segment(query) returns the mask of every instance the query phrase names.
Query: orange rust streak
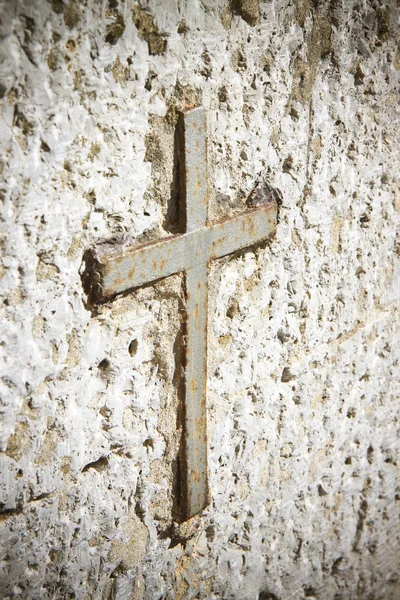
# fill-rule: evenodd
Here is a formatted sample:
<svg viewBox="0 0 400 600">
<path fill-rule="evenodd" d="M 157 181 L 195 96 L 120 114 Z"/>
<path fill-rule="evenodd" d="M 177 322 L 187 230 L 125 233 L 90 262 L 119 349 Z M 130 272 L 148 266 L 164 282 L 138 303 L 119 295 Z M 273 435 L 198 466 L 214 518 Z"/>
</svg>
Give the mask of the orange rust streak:
<svg viewBox="0 0 400 600">
<path fill-rule="evenodd" d="M 125 277 L 121 277 L 121 278 L 115 280 L 113 283 L 114 288 L 117 287 L 121 286 L 126 282 L 126 278 Z"/>
</svg>

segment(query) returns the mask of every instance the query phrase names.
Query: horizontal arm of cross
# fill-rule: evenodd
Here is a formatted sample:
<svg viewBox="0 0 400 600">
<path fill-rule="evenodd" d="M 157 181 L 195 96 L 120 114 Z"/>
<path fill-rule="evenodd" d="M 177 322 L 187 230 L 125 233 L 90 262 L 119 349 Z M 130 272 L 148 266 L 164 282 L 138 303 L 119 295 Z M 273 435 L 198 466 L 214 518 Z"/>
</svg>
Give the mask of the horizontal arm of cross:
<svg viewBox="0 0 400 600">
<path fill-rule="evenodd" d="M 276 204 L 272 203 L 255 208 L 250 209 L 225 221 L 184 234 L 180 234 L 145 244 L 128 247 L 117 255 L 109 245 L 99 246 L 92 257 L 97 281 L 94 281 L 96 299 L 105 299 L 127 290 L 135 288 L 179 272 L 184 271 L 213 259 L 219 258 L 256 244 L 267 239 L 276 231 Z"/>
</svg>

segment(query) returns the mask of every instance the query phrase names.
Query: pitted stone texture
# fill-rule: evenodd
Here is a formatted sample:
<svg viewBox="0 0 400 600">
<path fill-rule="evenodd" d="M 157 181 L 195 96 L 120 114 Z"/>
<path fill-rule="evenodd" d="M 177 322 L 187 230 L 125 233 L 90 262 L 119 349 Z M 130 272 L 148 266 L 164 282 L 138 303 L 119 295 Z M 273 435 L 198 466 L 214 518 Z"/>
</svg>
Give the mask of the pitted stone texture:
<svg viewBox="0 0 400 600">
<path fill-rule="evenodd" d="M 398 572 L 399 545 L 398 432 L 400 297 L 398 158 L 399 10 L 393 2 L 254 2 L 150 0 L 146 2 L 2 1 L 1 153 L 1 345 L 1 589 L 4 599 L 91 599 L 180 600 L 352 599 L 397 600 L 400 595 Z M 164 236 L 173 220 L 170 203 L 156 191 L 157 177 L 166 193 L 173 183 L 173 127 L 178 109 L 202 102 L 210 120 L 211 214 L 215 218 L 241 211 L 257 180 L 265 178 L 281 199 L 277 237 L 268 247 L 213 264 L 210 278 L 209 391 L 210 469 L 212 504 L 204 516 L 176 525 L 177 467 L 180 430 L 179 397 L 181 330 L 184 297 L 180 276 L 121 298 L 95 315 L 86 310 L 79 272 L 85 249 L 112 237 L 127 243 Z M 160 153 L 150 146 L 149 139 L 160 139 Z"/>
</svg>

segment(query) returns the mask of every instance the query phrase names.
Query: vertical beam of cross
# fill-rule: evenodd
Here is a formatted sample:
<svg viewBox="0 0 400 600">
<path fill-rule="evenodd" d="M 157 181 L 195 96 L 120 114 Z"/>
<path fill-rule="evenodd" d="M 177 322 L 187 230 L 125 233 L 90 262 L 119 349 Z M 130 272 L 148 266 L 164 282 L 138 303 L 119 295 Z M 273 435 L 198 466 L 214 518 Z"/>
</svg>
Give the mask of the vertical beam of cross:
<svg viewBox="0 0 400 600">
<path fill-rule="evenodd" d="M 85 255 L 86 269 L 83 278 L 85 289 L 91 302 L 102 302 L 120 293 L 180 272 L 186 274 L 186 338 L 184 420 L 184 466 L 183 470 L 184 510 L 186 518 L 190 518 L 205 508 L 209 501 L 209 493 L 207 459 L 207 429 L 206 406 L 208 282 L 208 264 L 212 260 L 265 241 L 275 233 L 277 218 L 277 204 L 272 197 L 267 202 L 224 221 L 212 224 L 208 222 L 206 127 L 206 116 L 202 107 L 187 111 L 182 117 L 182 135 L 180 153 L 180 206 L 181 228 L 186 232 L 141 245 L 120 248 L 104 243 Z"/>
<path fill-rule="evenodd" d="M 207 458 L 207 428 L 206 405 L 208 284 L 207 263 L 202 261 L 189 268 L 186 274 L 186 309 L 187 313 L 186 326 L 187 331 L 185 381 L 185 401 L 184 405 L 185 423 L 185 441 L 184 445 L 185 479 L 184 483 L 187 515 L 192 516 L 200 512 L 209 502 Z M 183 142 L 181 150 L 180 199 L 181 210 L 185 221 L 184 228 L 187 233 L 207 227 L 208 216 L 207 179 L 207 127 L 205 111 L 200 107 L 183 114 Z M 207 254 L 199 248 L 193 248 L 193 254 L 200 250 L 200 254 Z"/>
</svg>

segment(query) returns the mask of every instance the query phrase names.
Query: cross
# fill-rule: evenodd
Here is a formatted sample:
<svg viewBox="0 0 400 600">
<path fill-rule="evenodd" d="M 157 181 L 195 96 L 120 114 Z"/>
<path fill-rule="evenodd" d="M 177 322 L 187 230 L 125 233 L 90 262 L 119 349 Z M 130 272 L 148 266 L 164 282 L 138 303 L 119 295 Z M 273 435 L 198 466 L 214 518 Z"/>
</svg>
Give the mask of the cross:
<svg viewBox="0 0 400 600">
<path fill-rule="evenodd" d="M 120 249 L 104 244 L 90 251 L 90 260 L 86 260 L 86 288 L 91 298 L 98 302 L 109 299 L 122 292 L 133 289 L 177 273 L 186 273 L 186 319 L 184 393 L 184 456 L 183 489 L 185 518 L 189 518 L 201 512 L 209 503 L 209 487 L 208 483 L 206 397 L 207 363 L 208 266 L 210 261 L 255 245 L 266 240 L 276 231 L 277 203 L 273 201 L 249 209 L 238 215 L 216 223 L 211 223 L 208 218 L 207 165 L 207 126 L 205 110 L 201 107 L 196 107 L 182 113 L 180 120 L 179 164 L 180 182 L 179 210 L 182 233 L 176 234 L 148 243 L 134 245 Z"/>
</svg>

